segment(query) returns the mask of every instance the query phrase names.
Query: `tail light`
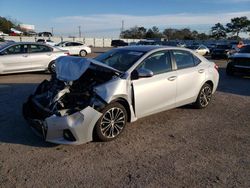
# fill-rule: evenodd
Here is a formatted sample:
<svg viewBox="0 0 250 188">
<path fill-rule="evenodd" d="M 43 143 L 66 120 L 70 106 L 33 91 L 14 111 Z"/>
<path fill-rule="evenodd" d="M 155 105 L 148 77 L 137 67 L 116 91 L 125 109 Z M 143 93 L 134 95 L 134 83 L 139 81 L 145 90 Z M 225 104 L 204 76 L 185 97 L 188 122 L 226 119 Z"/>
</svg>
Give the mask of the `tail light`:
<svg viewBox="0 0 250 188">
<path fill-rule="evenodd" d="M 219 66 L 215 64 L 214 67 L 218 72 Z"/>
<path fill-rule="evenodd" d="M 69 56 L 71 54 L 68 52 L 63 53 Z"/>
</svg>

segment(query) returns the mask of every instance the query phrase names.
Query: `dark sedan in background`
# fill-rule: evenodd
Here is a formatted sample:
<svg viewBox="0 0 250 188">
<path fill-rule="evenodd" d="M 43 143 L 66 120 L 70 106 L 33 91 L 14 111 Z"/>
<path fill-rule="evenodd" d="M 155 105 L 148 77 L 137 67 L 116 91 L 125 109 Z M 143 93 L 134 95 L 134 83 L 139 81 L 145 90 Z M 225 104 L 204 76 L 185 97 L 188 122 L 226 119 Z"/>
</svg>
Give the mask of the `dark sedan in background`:
<svg viewBox="0 0 250 188">
<path fill-rule="evenodd" d="M 239 52 L 229 57 L 229 61 L 227 65 L 226 72 L 229 75 L 234 75 L 234 73 L 250 73 L 250 45 L 246 45 L 246 46 L 242 48 Z"/>
<path fill-rule="evenodd" d="M 214 59 L 226 59 L 228 58 L 228 54 L 232 47 L 230 46 L 232 45 L 223 44 L 219 44 L 221 45 L 217 45 L 211 52 L 211 58 Z"/>
<path fill-rule="evenodd" d="M 112 40 L 111 42 L 111 46 L 114 47 L 124 46 L 128 46 L 128 43 L 122 40 Z"/>
</svg>

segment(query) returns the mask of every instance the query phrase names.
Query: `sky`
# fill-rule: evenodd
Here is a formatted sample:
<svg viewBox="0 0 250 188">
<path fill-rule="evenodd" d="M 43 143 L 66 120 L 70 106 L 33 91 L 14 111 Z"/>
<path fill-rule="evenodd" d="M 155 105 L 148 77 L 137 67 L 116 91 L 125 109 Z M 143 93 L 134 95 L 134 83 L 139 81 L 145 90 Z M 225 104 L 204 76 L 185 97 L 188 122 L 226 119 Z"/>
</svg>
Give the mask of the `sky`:
<svg viewBox="0 0 250 188">
<path fill-rule="evenodd" d="M 7 17 L 25 24 L 34 24 L 36 32 L 47 31 L 53 31 L 55 35 L 64 36 L 78 36 L 80 26 L 82 35 L 86 37 L 118 37 L 120 33 L 122 25 L 122 20 L 124 20 L 124 29 L 128 29 L 134 26 L 142 26 L 149 28 L 156 25 L 161 31 L 165 28 L 182 28 L 186 27 L 207 33 L 214 24 L 219 22 L 224 24 L 229 22 L 232 17 L 247 16 L 250 20 L 250 0 L 70 0 L 44 0 L 40 1 L 32 0 L 0 0 L 0 16 Z"/>
</svg>

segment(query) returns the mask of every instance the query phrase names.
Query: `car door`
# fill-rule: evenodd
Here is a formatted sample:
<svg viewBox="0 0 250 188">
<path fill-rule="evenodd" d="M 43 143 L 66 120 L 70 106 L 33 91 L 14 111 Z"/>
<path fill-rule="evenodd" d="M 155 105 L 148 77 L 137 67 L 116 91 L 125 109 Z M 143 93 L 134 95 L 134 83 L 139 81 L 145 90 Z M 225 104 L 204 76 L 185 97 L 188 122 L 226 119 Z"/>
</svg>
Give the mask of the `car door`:
<svg viewBox="0 0 250 188">
<path fill-rule="evenodd" d="M 172 64 L 170 56 L 168 51 L 159 51 L 161 52 L 156 52 L 147 57 L 136 69 L 138 70 L 142 68 L 153 71 L 154 76 L 147 78 L 141 78 L 132 80 L 133 91 L 134 97 L 135 113 L 138 118 L 172 108 L 175 106 L 176 88 L 176 81 L 177 75 L 176 71 L 172 69 Z"/>
<path fill-rule="evenodd" d="M 21 71 L 30 70 L 31 69 L 31 65 L 28 59 L 28 55 L 27 50 L 28 52 L 28 48 L 27 44 L 16 44 L 18 45 L 13 45 L 1 52 L 0 60 L 1 66 L 1 72 L 6 73 L 17 72 Z"/>
<path fill-rule="evenodd" d="M 201 60 L 193 54 L 191 52 L 183 50 L 172 50 L 173 57 L 177 67 L 177 89 L 176 102 L 176 106 L 179 106 L 191 103 L 195 101 L 200 89 L 201 89 L 201 86 L 205 79 L 205 74 L 206 66 L 205 68 L 203 64 L 201 64 Z"/>
<path fill-rule="evenodd" d="M 43 70 L 47 68 L 49 63 L 51 62 L 52 54 L 52 48 L 49 47 L 45 45 L 39 44 L 30 44 L 29 47 L 29 60 L 31 63 L 32 69 L 37 70 L 43 69 L 41 70 Z"/>
<path fill-rule="evenodd" d="M 63 45 L 66 46 L 62 49 L 67 50 L 68 50 L 70 55 L 76 55 L 75 48 L 76 47 L 74 47 L 72 42 L 68 42 Z"/>
<path fill-rule="evenodd" d="M 79 55 L 80 51 L 84 48 L 84 45 L 80 43 L 77 42 L 73 42 L 72 44 L 73 46 L 73 50 L 75 55 Z"/>
</svg>

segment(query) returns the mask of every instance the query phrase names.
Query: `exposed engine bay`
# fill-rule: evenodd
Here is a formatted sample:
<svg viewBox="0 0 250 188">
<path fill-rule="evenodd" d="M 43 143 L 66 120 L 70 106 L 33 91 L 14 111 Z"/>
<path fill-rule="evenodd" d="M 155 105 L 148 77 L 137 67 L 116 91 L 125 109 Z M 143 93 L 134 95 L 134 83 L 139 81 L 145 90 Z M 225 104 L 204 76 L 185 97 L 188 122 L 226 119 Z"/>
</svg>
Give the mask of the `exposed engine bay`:
<svg viewBox="0 0 250 188">
<path fill-rule="evenodd" d="M 56 64 L 56 73 L 52 74 L 50 80 L 45 80 L 38 86 L 33 94 L 29 96 L 28 100 L 23 105 L 23 115 L 32 129 L 46 140 L 46 141 L 59 144 L 79 144 L 88 142 L 93 140 L 94 128 L 100 128 L 96 126 L 98 121 L 102 118 L 103 112 L 113 99 L 116 99 L 122 96 L 126 98 L 127 88 L 128 85 L 126 79 L 122 78 L 123 74 L 122 72 L 93 59 L 89 59 L 69 56 L 65 56 L 57 59 Z M 132 109 L 131 104 L 128 108 Z M 117 116 L 111 116 L 114 118 Z"/>
<path fill-rule="evenodd" d="M 31 100 L 34 108 L 31 112 L 36 112 L 39 108 L 39 113 L 35 113 L 35 118 L 44 120 L 46 118 L 52 115 L 61 116 L 69 115 L 81 110 L 89 106 L 90 106 L 99 111 L 105 106 L 105 101 L 94 92 L 94 87 L 98 86 L 118 76 L 120 74 L 110 69 L 93 64 L 91 64 L 86 68 L 84 70 L 84 74 L 80 75 L 78 79 L 69 81 L 61 80 L 59 74 L 52 74 L 51 79 L 49 80 L 44 80 L 37 88 L 34 94 L 30 96 L 29 100 Z"/>
</svg>

